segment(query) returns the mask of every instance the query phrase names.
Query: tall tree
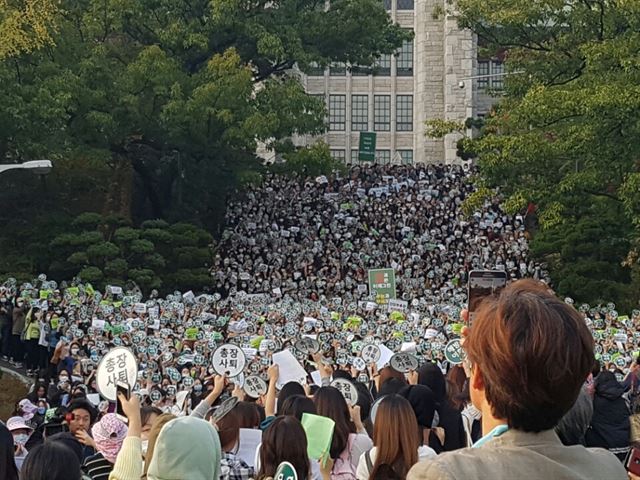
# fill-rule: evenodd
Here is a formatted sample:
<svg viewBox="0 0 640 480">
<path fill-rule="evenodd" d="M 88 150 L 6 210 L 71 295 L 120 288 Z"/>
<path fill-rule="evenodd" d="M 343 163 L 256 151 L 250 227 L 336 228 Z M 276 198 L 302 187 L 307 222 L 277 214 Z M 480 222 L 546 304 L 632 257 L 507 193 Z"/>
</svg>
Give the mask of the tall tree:
<svg viewBox="0 0 640 480">
<path fill-rule="evenodd" d="M 170 222 L 191 221 L 212 230 L 223 218 L 227 192 L 262 166 L 255 153 L 259 141 L 292 158 L 316 157 L 319 151 L 296 152 L 288 138 L 296 134 L 317 134 L 324 130 L 324 108 L 321 102 L 305 94 L 293 65 L 326 64 L 336 60 L 366 65 L 382 53 L 392 53 L 408 34 L 392 22 L 378 0 L 337 0 L 327 7 L 324 2 L 292 0 L 254 2 L 223 0 L 61 0 L 52 36 L 53 43 L 37 51 L 0 62 L 0 81 L 4 87 L 0 102 L 0 157 L 7 163 L 46 157 L 55 160 L 54 172 L 43 183 L 16 174 L 0 176 L 0 203 L 10 208 L 0 208 L 0 248 L 13 254 L 0 259 L 0 271 L 19 263 L 22 270 L 47 269 L 52 261 L 46 243 L 65 228 L 78 213 L 86 210 L 125 216 L 137 224 L 146 219 L 164 218 Z M 362 12 L 367 11 L 367 22 L 360 21 Z"/>
<path fill-rule="evenodd" d="M 623 222 L 637 226 L 631 235 L 637 237 L 640 220 L 640 122 L 640 3 L 628 0 L 545 0 L 534 2 L 523 0 L 458 0 L 460 25 L 473 29 L 489 52 L 506 52 L 507 70 L 514 74 L 507 77 L 505 95 L 483 127 L 480 138 L 463 140 L 465 150 L 477 156 L 486 186 L 500 186 L 514 210 L 533 202 L 538 206 L 541 225 L 547 228 L 584 220 L 607 211 L 624 211 Z M 613 238 L 630 235 L 627 225 L 609 225 L 605 231 Z M 617 250 L 617 257 L 608 260 L 619 265 L 626 258 Z M 638 268 L 636 255 L 627 266 Z M 634 292 L 636 302 L 640 295 L 638 287 Z"/>
<path fill-rule="evenodd" d="M 56 3 L 52 0 L 0 0 L 0 49 L 0 60 L 36 50 L 52 43 L 52 33 L 55 17 L 58 11 Z"/>
<path fill-rule="evenodd" d="M 313 62 L 324 64 L 337 60 L 368 64 L 381 54 L 398 48 L 407 33 L 391 22 L 381 3 L 373 0 L 336 0 L 327 8 L 323 2 L 290 0 L 251 2 L 195 0 L 127 0 L 123 1 L 63 0 L 54 48 L 0 64 L 0 77 L 9 88 L 0 105 L 0 155 L 11 160 L 46 155 L 97 159 L 119 172 L 134 171 L 143 210 L 140 216 L 193 218 L 212 223 L 236 172 L 258 165 L 255 153 L 257 141 L 277 148 L 283 139 L 295 134 L 316 134 L 324 130 L 322 103 L 306 95 L 291 67 L 297 62 L 303 66 Z M 116 212 L 124 207 L 122 182 L 118 179 L 110 203 Z M 361 11 L 368 11 L 368 22 L 360 22 Z"/>
</svg>

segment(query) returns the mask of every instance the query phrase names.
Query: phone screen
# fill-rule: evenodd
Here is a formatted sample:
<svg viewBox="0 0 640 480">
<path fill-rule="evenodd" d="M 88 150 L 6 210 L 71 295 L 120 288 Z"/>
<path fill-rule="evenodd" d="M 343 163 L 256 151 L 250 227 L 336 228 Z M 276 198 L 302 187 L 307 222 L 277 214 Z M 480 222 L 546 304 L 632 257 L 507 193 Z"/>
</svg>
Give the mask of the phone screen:
<svg viewBox="0 0 640 480">
<path fill-rule="evenodd" d="M 493 295 L 498 295 L 501 290 L 506 286 L 507 277 L 505 271 L 481 270 L 474 270 L 469 273 L 468 296 L 469 323 L 471 323 L 483 299 L 488 296 Z"/>
<path fill-rule="evenodd" d="M 126 416 L 122 407 L 118 394 L 122 393 L 128 401 L 130 397 L 130 387 L 126 384 L 119 381 L 116 385 L 116 414 L 122 419 L 126 422 Z"/>
</svg>

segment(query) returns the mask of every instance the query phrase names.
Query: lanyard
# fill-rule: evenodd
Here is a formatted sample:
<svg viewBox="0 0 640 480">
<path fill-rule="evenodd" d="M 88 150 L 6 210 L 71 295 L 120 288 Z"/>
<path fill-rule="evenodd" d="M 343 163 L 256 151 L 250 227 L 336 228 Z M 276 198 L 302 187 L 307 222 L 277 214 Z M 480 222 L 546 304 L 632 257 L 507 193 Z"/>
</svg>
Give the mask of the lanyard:
<svg viewBox="0 0 640 480">
<path fill-rule="evenodd" d="M 498 437 L 505 433 L 509 429 L 508 425 L 503 424 L 497 426 L 486 435 L 481 438 L 473 444 L 472 448 L 478 448 L 482 446 L 490 440 L 496 437 Z"/>
</svg>

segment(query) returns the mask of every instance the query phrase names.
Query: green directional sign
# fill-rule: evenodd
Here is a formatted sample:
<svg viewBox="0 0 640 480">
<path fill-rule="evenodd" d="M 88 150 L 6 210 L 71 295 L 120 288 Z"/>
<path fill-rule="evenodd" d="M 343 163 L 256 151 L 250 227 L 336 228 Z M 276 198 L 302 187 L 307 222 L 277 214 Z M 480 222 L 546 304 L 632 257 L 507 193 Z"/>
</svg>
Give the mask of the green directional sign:
<svg viewBox="0 0 640 480">
<path fill-rule="evenodd" d="M 298 480 L 298 476 L 296 471 L 294 467 L 288 462 L 282 462 L 278 467 L 276 471 L 274 476 L 274 480 Z"/>
<path fill-rule="evenodd" d="M 368 161 L 372 162 L 375 161 L 376 139 L 376 132 L 360 132 L 359 143 L 359 148 L 358 159 L 361 161 Z"/>
</svg>

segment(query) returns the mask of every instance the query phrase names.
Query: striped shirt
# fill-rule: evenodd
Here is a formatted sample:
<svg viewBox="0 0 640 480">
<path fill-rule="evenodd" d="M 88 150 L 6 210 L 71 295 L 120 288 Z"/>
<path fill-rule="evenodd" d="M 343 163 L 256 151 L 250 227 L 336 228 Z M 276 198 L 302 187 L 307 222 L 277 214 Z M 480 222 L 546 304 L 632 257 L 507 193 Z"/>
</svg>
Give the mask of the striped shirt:
<svg viewBox="0 0 640 480">
<path fill-rule="evenodd" d="M 101 453 L 97 453 L 85 459 L 83 467 L 84 472 L 93 480 L 108 480 L 110 472 L 112 471 L 114 464 L 105 459 Z"/>
</svg>

